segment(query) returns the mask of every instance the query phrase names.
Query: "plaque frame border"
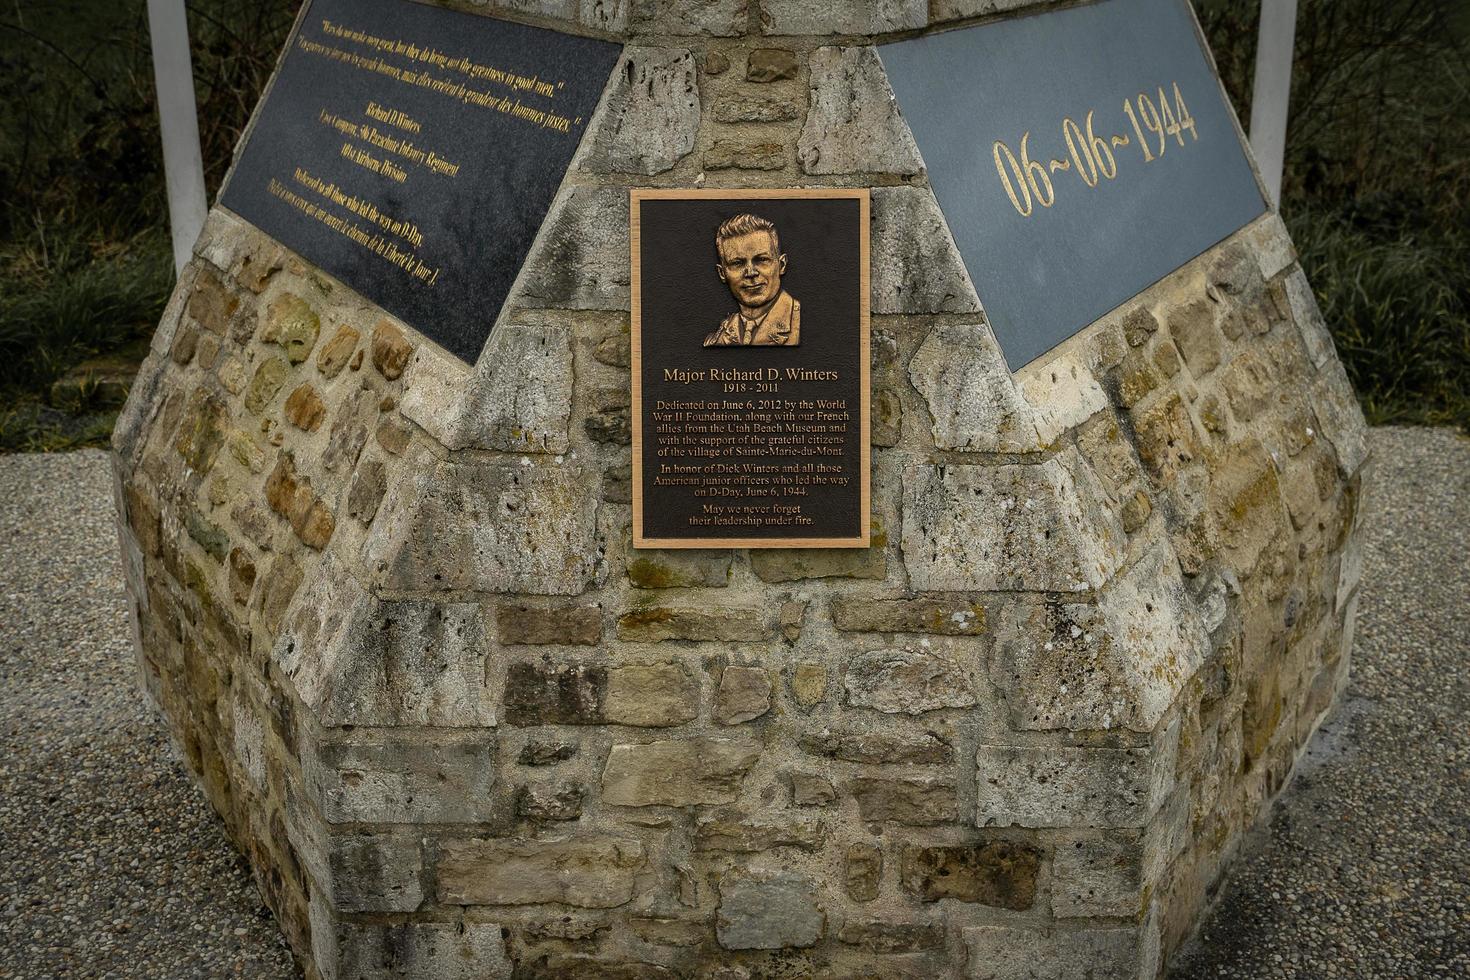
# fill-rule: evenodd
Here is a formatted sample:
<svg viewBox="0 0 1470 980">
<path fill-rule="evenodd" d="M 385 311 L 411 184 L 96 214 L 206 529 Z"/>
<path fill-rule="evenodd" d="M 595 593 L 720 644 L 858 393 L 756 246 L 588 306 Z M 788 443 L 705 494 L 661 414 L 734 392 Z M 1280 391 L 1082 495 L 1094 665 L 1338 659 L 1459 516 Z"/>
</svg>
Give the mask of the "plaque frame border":
<svg viewBox="0 0 1470 980">
<path fill-rule="evenodd" d="M 802 548 L 854 549 L 871 547 L 871 322 L 870 234 L 871 204 L 869 188 L 630 188 L 631 387 L 632 441 L 632 544 L 635 549 Z M 650 538 L 643 535 L 643 453 L 641 297 L 641 202 L 645 200 L 686 200 L 691 199 L 719 200 L 724 199 L 854 199 L 859 202 L 860 302 L 859 324 L 860 388 L 860 535 L 848 537 L 759 538 L 734 537 Z"/>
</svg>

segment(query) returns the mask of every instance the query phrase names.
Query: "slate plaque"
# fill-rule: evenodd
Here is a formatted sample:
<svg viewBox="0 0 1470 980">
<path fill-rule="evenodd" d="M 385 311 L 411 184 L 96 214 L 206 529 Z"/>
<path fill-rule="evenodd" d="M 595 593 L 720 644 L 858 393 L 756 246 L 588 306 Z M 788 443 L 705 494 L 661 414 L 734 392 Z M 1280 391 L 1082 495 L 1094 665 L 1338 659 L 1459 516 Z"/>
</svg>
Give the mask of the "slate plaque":
<svg viewBox="0 0 1470 980">
<path fill-rule="evenodd" d="M 224 205 L 467 362 L 476 360 L 543 219 L 620 53 L 619 45 L 401 0 L 310 0 L 221 201 Z"/>
<path fill-rule="evenodd" d="M 902 112 L 924 157 L 929 179 L 1010 367 L 1019 369 L 1259 216 L 1266 206 L 1219 84 L 1209 66 L 1186 0 L 1102 0 L 1092 3 L 888 44 L 879 49 Z"/>
<path fill-rule="evenodd" d="M 862 190 L 636 190 L 631 191 L 634 546 L 639 547 L 868 547 L 870 533 L 868 191 Z"/>
</svg>

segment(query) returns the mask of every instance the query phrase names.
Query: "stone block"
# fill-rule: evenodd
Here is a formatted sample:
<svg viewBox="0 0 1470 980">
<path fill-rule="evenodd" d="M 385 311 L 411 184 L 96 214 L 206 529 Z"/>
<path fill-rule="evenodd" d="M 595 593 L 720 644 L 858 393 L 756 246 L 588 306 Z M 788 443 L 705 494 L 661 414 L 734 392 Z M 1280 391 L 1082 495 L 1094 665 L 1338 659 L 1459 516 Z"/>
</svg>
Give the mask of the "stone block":
<svg viewBox="0 0 1470 980">
<path fill-rule="evenodd" d="M 653 607 L 638 609 L 625 613 L 618 618 L 617 631 L 619 639 L 632 642 L 658 642 L 670 640 L 701 641 L 758 641 L 774 637 L 773 612 L 761 606 L 709 605 L 689 607 Z"/>
<path fill-rule="evenodd" d="M 793 100 L 780 98 L 763 98 L 747 96 L 721 98 L 713 106 L 711 112 L 716 121 L 727 124 L 783 122 L 798 119 L 802 111 Z"/>
<path fill-rule="evenodd" d="M 1025 926 L 994 925 L 963 928 L 962 933 L 968 953 L 967 976 L 973 980 L 1076 980 L 1093 977 L 1111 980 L 1153 980 L 1159 968 L 1159 939 L 1156 927 L 1151 923 L 1143 925 L 1044 930 Z"/>
<path fill-rule="evenodd" d="M 290 293 L 284 293 L 270 304 L 265 315 L 265 326 L 260 338 L 263 342 L 276 344 L 281 347 L 290 363 L 296 365 L 306 360 L 316 343 L 320 329 L 319 316 L 310 303 L 301 297 Z"/>
<path fill-rule="evenodd" d="M 806 174 L 888 173 L 908 176 L 920 173 L 924 169 L 916 144 L 902 116 L 875 49 L 871 47 L 820 47 L 809 57 L 810 107 L 797 144 L 797 158 Z"/>
<path fill-rule="evenodd" d="M 522 905 L 554 903 L 585 908 L 613 908 L 627 903 L 633 896 L 637 872 L 645 863 L 645 847 L 635 840 L 602 835 L 543 841 L 503 839 L 449 839 L 441 842 L 437 873 L 437 899 L 447 905 Z"/>
<path fill-rule="evenodd" d="M 649 589 L 705 587 L 722 588 L 728 585 L 733 552 L 726 550 L 675 549 L 670 550 L 629 548 L 626 553 L 625 562 L 628 581 L 634 588 Z"/>
<path fill-rule="evenodd" d="M 832 3 L 819 0 L 762 0 L 762 12 L 768 16 L 762 27 L 765 34 L 787 36 L 835 34 L 876 34 L 908 30 L 925 26 L 928 18 L 928 0 L 878 0 Z"/>
<path fill-rule="evenodd" d="M 746 81 L 758 83 L 768 83 L 797 78 L 800 64 L 794 52 L 787 49 L 775 48 L 758 48 L 751 51 L 747 60 Z"/>
<path fill-rule="evenodd" d="M 944 948 L 946 936 L 944 928 L 939 924 L 895 922 L 885 920 L 871 921 L 849 921 L 841 926 L 837 934 L 838 941 L 844 944 L 858 947 L 864 955 L 904 953 Z"/>
<path fill-rule="evenodd" d="M 1095 489 L 1083 484 L 1056 458 L 1040 464 L 968 465 L 915 464 L 904 473 L 903 551 L 912 587 L 921 591 L 1020 590 L 1071 592 L 1099 588 L 1119 567 L 1125 535 L 1115 519 L 1093 504 Z"/>
<path fill-rule="evenodd" d="M 198 388 L 190 397 L 187 410 L 179 426 L 175 448 L 189 468 L 199 475 L 207 474 L 212 468 L 225 439 L 227 427 L 228 410 L 224 403 L 206 389 Z"/>
<path fill-rule="evenodd" d="M 535 247 L 522 272 L 519 301 L 527 305 L 538 304 L 553 308 L 627 310 L 629 306 L 628 232 L 629 228 L 628 194 L 625 188 L 576 186 L 563 189 L 551 208 Z"/>
<path fill-rule="evenodd" d="M 886 535 L 874 532 L 872 546 L 866 549 L 752 549 L 749 553 L 751 571 L 764 582 L 776 584 L 811 578 L 849 578 L 882 579 L 886 574 L 886 560 L 882 541 L 886 541 Z"/>
<path fill-rule="evenodd" d="M 283 452 L 278 455 L 276 464 L 265 485 L 266 500 L 271 509 L 287 520 L 300 540 L 313 549 L 320 550 L 328 543 L 335 529 L 335 519 L 331 511 L 313 489 L 310 479 L 298 473 L 291 455 Z"/>
<path fill-rule="evenodd" d="M 870 902 L 877 898 L 880 887 L 884 860 L 881 848 L 871 843 L 860 842 L 850 845 L 847 849 L 844 862 L 844 883 L 848 896 L 855 902 Z"/>
<path fill-rule="evenodd" d="M 1233 415 L 1239 422 L 1249 422 L 1271 406 L 1278 393 L 1277 384 L 1270 366 L 1253 348 L 1245 348 L 1233 357 L 1223 377 L 1223 386 Z"/>
<path fill-rule="evenodd" d="M 804 807 L 822 807 L 830 805 L 836 801 L 836 792 L 831 780 L 824 776 L 810 773 L 792 773 L 791 778 L 793 805 Z"/>
<path fill-rule="evenodd" d="M 295 389 L 285 402 L 283 410 L 286 418 L 292 425 L 303 431 L 312 432 L 320 428 L 326 414 L 326 407 L 313 386 L 307 382 Z"/>
<path fill-rule="evenodd" d="M 1224 340 L 1216 324 L 1216 304 L 1208 299 L 1200 297 L 1172 308 L 1165 313 L 1165 318 L 1174 341 L 1195 379 L 1203 379 L 1221 363 Z"/>
<path fill-rule="evenodd" d="M 730 950 L 796 948 L 814 946 L 825 932 L 826 918 L 819 902 L 817 883 L 810 878 L 787 872 L 745 871 L 728 871 L 719 882 L 720 901 L 716 921 L 716 933 L 721 946 Z"/>
<path fill-rule="evenodd" d="M 959 820 L 956 786 L 947 780 L 930 777 L 887 778 L 859 777 L 847 782 L 847 793 L 856 800 L 862 822 L 868 823 L 890 822 L 918 826 L 942 824 Z"/>
<path fill-rule="evenodd" d="M 1272 211 L 1247 228 L 1244 233 L 1245 240 L 1255 255 L 1261 278 L 1268 282 L 1290 267 L 1296 258 L 1296 251 L 1285 226 L 1279 215 Z"/>
<path fill-rule="evenodd" d="M 544 662 L 520 662 L 509 665 L 504 692 L 504 715 L 506 723 L 517 726 L 602 724 L 605 719 L 603 707 L 607 692 L 607 671 L 606 667 Z"/>
<path fill-rule="evenodd" d="M 555 765 L 573 758 L 579 751 L 578 743 L 557 738 L 535 738 L 527 741 L 517 756 L 517 763 L 523 766 L 538 767 Z"/>
<path fill-rule="evenodd" d="M 599 555 L 595 496 L 586 491 L 594 479 L 580 466 L 527 466 L 498 462 L 443 462 L 414 476 L 413 493 L 389 494 L 367 546 L 369 565 L 382 569 L 381 587 L 409 591 L 514 592 L 549 595 L 571 595 L 581 592 L 590 578 Z"/>
<path fill-rule="evenodd" d="M 608 669 L 606 694 L 603 703 L 603 716 L 608 723 L 642 727 L 664 727 L 678 725 L 692 720 L 698 715 L 699 689 L 697 682 L 680 663 L 659 663 L 644 665 L 621 665 Z"/>
<path fill-rule="evenodd" d="M 1326 361 L 1311 390 L 1310 402 L 1318 422 L 1319 431 L 1332 445 L 1337 454 L 1339 467 L 1345 476 L 1351 477 L 1359 472 L 1368 458 L 1367 427 L 1361 410 L 1341 363 L 1334 358 Z"/>
<path fill-rule="evenodd" d="M 303 771 L 311 798 L 328 823 L 489 823 L 497 817 L 491 794 L 495 771 L 493 746 L 478 737 L 439 743 L 423 743 L 408 737 L 357 734 L 353 742 L 325 742 L 309 747 L 303 755 Z"/>
<path fill-rule="evenodd" d="M 1167 548 L 1155 548 L 1106 586 L 1096 604 L 1041 603 L 1009 606 L 997 631 L 997 645 L 989 673 L 1009 711 L 1011 726 L 1019 730 L 1101 730 L 1122 728 L 1140 732 L 1152 732 L 1210 652 L 1208 636 L 1185 589 L 1179 566 Z"/>
<path fill-rule="evenodd" d="M 1057 442 L 1061 435 L 1080 426 L 1108 407 L 1107 395 L 1093 373 L 1079 355 L 1064 352 L 1053 356 L 1043 365 L 1016 377 L 1022 396 L 1030 408 L 1029 416 L 1041 445 L 1049 446 Z"/>
<path fill-rule="evenodd" d="M 899 647 L 860 652 L 848 664 L 844 681 L 848 704 L 889 713 L 921 714 L 941 709 L 970 707 L 976 703 L 973 685 L 960 664 L 947 655 L 924 646 Z"/>
<path fill-rule="evenodd" d="M 715 720 L 721 724 L 730 725 L 739 724 L 763 716 L 770 708 L 771 683 L 768 671 L 758 666 L 729 665 L 722 671 L 720 683 L 716 693 L 713 715 Z"/>
<path fill-rule="evenodd" d="M 369 388 L 363 388 L 358 390 L 340 404 L 329 433 L 327 445 L 322 454 L 322 464 L 326 471 L 344 473 L 349 471 L 355 466 L 366 443 L 377 422 L 380 402 L 375 392 Z"/>
<path fill-rule="evenodd" d="M 850 762 L 869 764 L 902 764 L 939 765 L 951 763 L 954 758 L 953 747 L 949 742 L 932 732 L 891 734 L 886 732 L 823 729 L 798 735 L 798 747 L 810 754 Z"/>
<path fill-rule="evenodd" d="M 872 191 L 871 289 L 873 314 L 919 313 L 976 313 L 981 310 L 977 295 L 934 196 L 927 187 L 876 187 Z"/>
<path fill-rule="evenodd" d="M 629 31 L 639 35 L 664 34 L 677 36 L 706 35 L 725 37 L 745 34 L 747 15 L 747 0 L 627 0 L 627 22 Z M 585 21 L 589 4 L 594 4 L 597 0 L 582 0 Z"/>
<path fill-rule="evenodd" d="M 581 604 L 563 605 L 506 600 L 496 604 L 496 620 L 499 641 L 503 644 L 596 646 L 602 639 L 602 608 L 595 604 Z"/>
<path fill-rule="evenodd" d="M 813 662 L 799 662 L 792 667 L 791 686 L 792 696 L 796 703 L 804 707 L 810 707 L 822 703 L 826 696 L 826 669 L 822 664 Z"/>
<path fill-rule="evenodd" d="M 623 58 L 615 70 L 602 109 L 594 121 L 574 167 L 597 172 L 628 173 L 647 176 L 667 171 L 693 150 L 700 125 L 700 102 L 697 64 L 689 49 L 630 46 L 624 50 Z"/>
<path fill-rule="evenodd" d="M 981 636 L 988 631 L 986 608 L 977 601 L 948 595 L 920 596 L 910 598 L 880 599 L 865 596 L 839 595 L 831 599 L 832 624 L 839 630 L 866 632 L 917 633 L 957 636 Z"/>
<path fill-rule="evenodd" d="M 205 329 L 221 337 L 227 336 L 231 322 L 242 305 L 240 296 L 227 287 L 215 271 L 207 267 L 201 267 L 189 295 L 187 310 L 190 316 Z"/>
<path fill-rule="evenodd" d="M 573 372 L 570 329 L 563 326 L 534 326 L 506 323 L 494 331 L 463 397 L 458 418 L 447 434 L 446 449 L 481 449 L 511 452 L 561 454 L 569 449 L 568 427 L 572 400 Z"/>
<path fill-rule="evenodd" d="M 775 171 L 784 168 L 787 163 L 786 147 L 781 143 L 766 140 L 716 139 L 704 154 L 703 167 L 708 171 L 725 170 Z"/>
<path fill-rule="evenodd" d="M 391 381 L 400 378 L 414 351 L 414 346 L 403 331 L 387 320 L 382 320 L 374 327 L 371 337 L 371 359 L 375 369 L 386 379 Z"/>
<path fill-rule="evenodd" d="M 1209 510 L 1219 543 L 1230 566 L 1243 578 L 1251 571 L 1259 558 L 1271 545 L 1287 536 L 1290 525 L 1280 491 L 1280 482 L 1272 456 L 1258 440 L 1253 439 L 1234 446 L 1214 469 L 1208 494 Z"/>
<path fill-rule="evenodd" d="M 317 370 L 328 380 L 335 378 L 346 366 L 355 352 L 361 335 L 359 331 L 348 325 L 342 325 L 318 351 L 316 361 Z"/>
<path fill-rule="evenodd" d="M 759 744 L 751 740 L 701 737 L 676 741 L 666 741 L 641 744 L 616 744 L 612 747 L 602 778 L 602 798 L 604 803 L 621 806 L 729 804 L 738 797 L 745 775 L 761 753 Z"/>
<path fill-rule="evenodd" d="M 420 837 L 407 834 L 330 834 L 309 809 L 292 798 L 288 802 L 287 830 L 291 846 L 302 861 L 316 889 L 320 889 L 335 910 L 348 913 L 415 912 L 424 901 L 425 893 L 421 881 L 424 865 Z"/>
<path fill-rule="evenodd" d="M 435 980 L 510 980 L 513 971 L 499 924 L 476 922 L 414 922 L 371 924 L 353 922 L 337 924 L 334 928 L 317 925 L 316 906 L 313 902 L 313 946 L 325 980 L 400 980 L 431 977 Z"/>
<path fill-rule="evenodd" d="M 1154 816 L 1173 784 L 1179 724 L 1175 721 L 1154 747 L 1130 749 L 1065 747 L 1043 748 L 983 745 L 977 750 L 977 824 L 983 826 L 1060 827 L 1142 827 Z"/>
<path fill-rule="evenodd" d="M 945 899 L 1015 910 L 1027 910 L 1034 904 L 1042 854 L 1038 847 L 998 840 L 982 843 L 945 846 L 910 846 L 903 855 L 902 884 L 905 891 L 925 902 L 936 902 Z"/>
<path fill-rule="evenodd" d="M 1151 894 L 1161 880 L 1167 865 L 1185 849 L 1191 838 L 1189 796 L 1181 791 L 1159 813 L 1145 830 L 1115 830 L 1089 833 L 1055 844 L 1052 862 L 1052 909 L 1057 917 L 1112 917 L 1138 920 L 1145 914 Z"/>
<path fill-rule="evenodd" d="M 516 815 L 522 819 L 543 822 L 557 822 L 574 821 L 581 817 L 587 790 L 582 784 L 573 782 L 536 782 L 523 785 L 516 795 Z"/>
<path fill-rule="evenodd" d="M 700 819 L 695 828 L 695 849 L 702 851 L 717 851 L 737 853 L 761 853 L 779 847 L 792 847 L 808 851 L 819 850 L 827 838 L 826 827 L 819 818 L 804 816 L 770 816 L 742 817 L 713 817 Z"/>
<path fill-rule="evenodd" d="M 365 524 L 371 522 L 377 511 L 387 487 L 387 478 L 386 469 L 380 460 L 368 460 L 355 472 L 347 499 L 347 514 Z"/>
<path fill-rule="evenodd" d="M 909 368 L 909 378 L 926 405 L 933 420 L 932 434 L 936 448 L 968 452 L 1035 452 L 1042 448 L 1029 406 L 1021 396 L 989 327 L 983 324 L 941 324 L 933 328 L 913 356 Z"/>
<path fill-rule="evenodd" d="M 1331 335 L 1311 287 L 1299 266 L 1284 279 L 1285 292 L 1292 318 L 1300 332 L 1308 356 L 1314 367 L 1320 369 L 1325 361 L 1336 353 Z"/>
</svg>

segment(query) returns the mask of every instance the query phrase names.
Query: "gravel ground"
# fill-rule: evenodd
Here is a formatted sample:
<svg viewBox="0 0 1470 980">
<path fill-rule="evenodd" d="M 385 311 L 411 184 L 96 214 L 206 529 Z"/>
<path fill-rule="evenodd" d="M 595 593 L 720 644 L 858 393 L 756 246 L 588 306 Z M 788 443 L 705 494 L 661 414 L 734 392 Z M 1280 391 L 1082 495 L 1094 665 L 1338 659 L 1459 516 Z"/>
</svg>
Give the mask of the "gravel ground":
<svg viewBox="0 0 1470 980">
<path fill-rule="evenodd" d="M 0 565 L 0 977 L 291 978 L 299 976 L 271 918 L 203 796 L 192 784 L 135 688 L 104 453 L 0 457 L 0 538 L 9 544 Z M 1379 429 L 1372 436 L 1376 465 L 1351 687 L 1341 706 L 1315 739 L 1292 787 L 1247 843 L 1204 930 L 1175 964 L 1174 979 L 1470 977 L 1470 569 L 1465 556 L 1470 515 L 1470 441 L 1444 430 Z"/>
</svg>

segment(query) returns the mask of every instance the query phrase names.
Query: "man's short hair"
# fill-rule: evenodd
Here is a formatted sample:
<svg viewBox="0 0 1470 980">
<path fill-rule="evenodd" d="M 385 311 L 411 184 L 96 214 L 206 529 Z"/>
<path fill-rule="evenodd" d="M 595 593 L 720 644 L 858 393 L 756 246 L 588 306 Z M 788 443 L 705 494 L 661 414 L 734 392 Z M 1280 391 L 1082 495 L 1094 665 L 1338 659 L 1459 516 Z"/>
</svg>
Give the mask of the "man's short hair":
<svg viewBox="0 0 1470 980">
<path fill-rule="evenodd" d="M 716 235 L 716 245 L 717 257 L 723 262 L 722 244 L 728 240 L 761 231 L 769 233 L 773 252 L 779 257 L 780 251 L 779 237 L 775 226 L 771 221 L 751 213 L 743 213 L 728 219 L 719 226 Z"/>
</svg>

